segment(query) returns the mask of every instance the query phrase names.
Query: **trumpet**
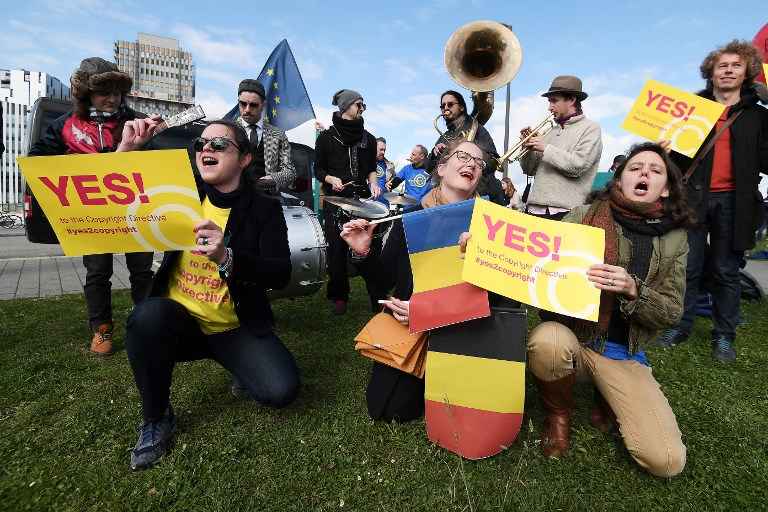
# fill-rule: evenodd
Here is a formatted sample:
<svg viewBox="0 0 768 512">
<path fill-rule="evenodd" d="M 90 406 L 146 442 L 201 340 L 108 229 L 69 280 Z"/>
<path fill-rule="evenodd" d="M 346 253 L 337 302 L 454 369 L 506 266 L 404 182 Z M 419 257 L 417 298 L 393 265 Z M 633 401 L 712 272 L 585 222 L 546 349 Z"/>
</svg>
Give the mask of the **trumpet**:
<svg viewBox="0 0 768 512">
<path fill-rule="evenodd" d="M 545 135 L 554 128 L 555 122 L 554 114 L 550 113 L 545 119 L 534 128 L 531 131 L 528 135 L 524 137 L 501 156 L 497 160 L 498 166 L 503 165 L 505 161 L 513 162 L 523 158 L 531 150 L 525 146 L 528 141 L 535 136 L 541 137 Z"/>
</svg>

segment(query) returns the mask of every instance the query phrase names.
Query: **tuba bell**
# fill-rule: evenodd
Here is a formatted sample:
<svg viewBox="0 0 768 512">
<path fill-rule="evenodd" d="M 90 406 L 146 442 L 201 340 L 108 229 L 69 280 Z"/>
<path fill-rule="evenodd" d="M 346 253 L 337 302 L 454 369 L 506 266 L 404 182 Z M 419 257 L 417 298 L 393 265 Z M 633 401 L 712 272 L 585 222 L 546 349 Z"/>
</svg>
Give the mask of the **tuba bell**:
<svg viewBox="0 0 768 512">
<path fill-rule="evenodd" d="M 472 125 L 469 130 L 460 134 L 470 141 L 474 140 L 479 124 L 485 124 L 493 113 L 494 91 L 514 79 L 522 63 L 522 51 L 519 40 L 509 26 L 498 22 L 484 20 L 471 22 L 462 26 L 451 34 L 446 44 L 444 52 L 444 62 L 448 72 L 456 83 L 465 88 L 470 90 L 474 108 L 471 113 Z M 434 125 L 440 135 L 444 136 L 438 125 L 441 114 L 435 118 Z"/>
</svg>

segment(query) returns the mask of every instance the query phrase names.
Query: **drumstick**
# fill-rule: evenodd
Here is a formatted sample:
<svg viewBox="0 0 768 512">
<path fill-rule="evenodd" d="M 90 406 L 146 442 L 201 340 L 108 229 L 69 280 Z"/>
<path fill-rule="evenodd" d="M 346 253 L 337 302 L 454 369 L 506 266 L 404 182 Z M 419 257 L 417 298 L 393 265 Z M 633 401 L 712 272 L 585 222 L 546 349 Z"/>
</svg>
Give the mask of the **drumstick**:
<svg viewBox="0 0 768 512">
<path fill-rule="evenodd" d="M 355 183 L 354 181 L 351 181 L 342 185 L 342 188 L 346 188 L 344 187 L 351 185 Z"/>
<path fill-rule="evenodd" d="M 389 221 L 396 220 L 402 218 L 404 214 L 401 214 L 393 216 L 378 219 L 374 220 L 368 222 L 369 225 L 373 225 L 378 224 Z"/>
</svg>

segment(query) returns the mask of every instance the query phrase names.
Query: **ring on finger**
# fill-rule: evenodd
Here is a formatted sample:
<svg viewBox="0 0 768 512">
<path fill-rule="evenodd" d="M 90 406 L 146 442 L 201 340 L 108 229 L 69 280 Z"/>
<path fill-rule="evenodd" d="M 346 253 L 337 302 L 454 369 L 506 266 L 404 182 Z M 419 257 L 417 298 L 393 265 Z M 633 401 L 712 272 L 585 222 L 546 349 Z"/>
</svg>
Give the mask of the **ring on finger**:
<svg viewBox="0 0 768 512">
<path fill-rule="evenodd" d="M 614 287 L 615 286 L 615 282 L 614 279 L 610 279 L 610 283 L 609 283 L 611 287 Z"/>
</svg>

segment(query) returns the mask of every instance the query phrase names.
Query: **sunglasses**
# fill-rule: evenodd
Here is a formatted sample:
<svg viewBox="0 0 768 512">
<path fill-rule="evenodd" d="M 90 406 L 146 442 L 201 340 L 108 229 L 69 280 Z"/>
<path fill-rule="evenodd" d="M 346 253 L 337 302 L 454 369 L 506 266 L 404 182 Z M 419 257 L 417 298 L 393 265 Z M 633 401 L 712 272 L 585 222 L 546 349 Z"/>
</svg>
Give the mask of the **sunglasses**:
<svg viewBox="0 0 768 512">
<path fill-rule="evenodd" d="M 459 104 L 456 102 L 447 102 L 445 103 L 441 103 L 440 105 L 440 109 L 443 110 L 450 109 L 454 106 Z"/>
<path fill-rule="evenodd" d="M 365 111 L 367 107 L 365 103 L 361 102 L 357 102 L 353 104 L 356 105 L 360 111 Z"/>
<path fill-rule="evenodd" d="M 247 102 L 238 99 L 238 103 L 241 108 L 246 109 L 244 108 L 249 107 L 252 109 L 257 109 L 261 107 L 263 103 Z"/>
<path fill-rule="evenodd" d="M 457 159 L 462 162 L 467 163 L 473 160 L 480 170 L 484 170 L 486 166 L 486 163 L 484 159 L 480 157 L 474 157 L 470 154 L 461 150 L 457 150 L 451 156 L 455 155 Z"/>
<path fill-rule="evenodd" d="M 210 139 L 202 137 L 197 137 L 194 141 L 193 147 L 196 152 L 202 151 L 205 146 L 210 143 L 211 149 L 216 152 L 224 152 L 231 144 L 239 151 L 241 148 L 233 141 L 225 137 L 215 137 Z"/>
</svg>

